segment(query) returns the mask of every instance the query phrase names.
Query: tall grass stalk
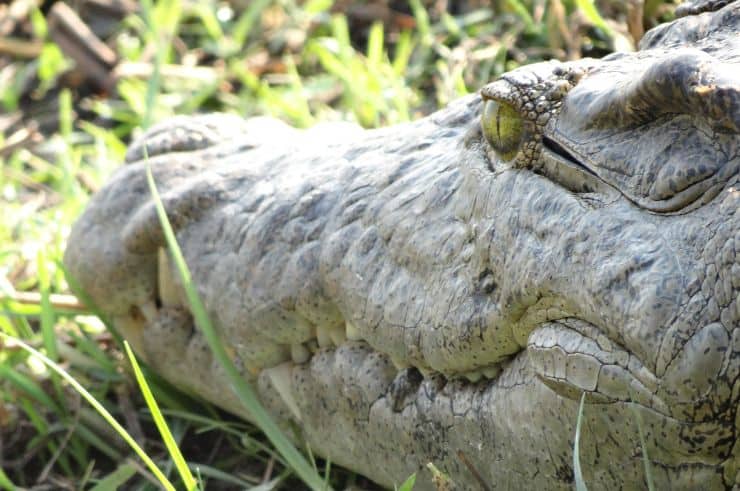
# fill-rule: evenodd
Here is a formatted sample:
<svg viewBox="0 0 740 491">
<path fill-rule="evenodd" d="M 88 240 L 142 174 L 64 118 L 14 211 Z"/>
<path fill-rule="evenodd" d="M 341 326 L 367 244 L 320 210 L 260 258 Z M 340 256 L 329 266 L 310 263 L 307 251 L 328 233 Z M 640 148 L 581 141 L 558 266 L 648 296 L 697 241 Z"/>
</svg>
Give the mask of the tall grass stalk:
<svg viewBox="0 0 740 491">
<path fill-rule="evenodd" d="M 144 376 L 133 352 L 128 342 L 124 341 L 125 350 L 133 368 L 135 377 L 154 420 L 156 425 L 181 477 L 186 489 L 192 491 L 197 488 L 197 483 L 186 463 L 179 448 L 172 435 Z"/>
<path fill-rule="evenodd" d="M 330 490 L 319 475 L 303 456 L 285 436 L 258 399 L 252 387 L 243 377 L 227 353 L 208 316 L 204 305 L 193 284 L 189 270 L 176 239 L 154 181 L 150 166 L 147 166 L 147 178 L 167 244 L 181 278 L 196 324 L 201 330 L 212 352 L 224 369 L 235 393 L 247 409 L 257 425 L 300 478 L 312 489 L 316 491 Z"/>
<path fill-rule="evenodd" d="M 583 391 L 580 401 L 576 425 L 576 430 L 574 442 L 573 457 L 573 464 L 575 487 L 577 491 L 588 491 L 583 476 L 580 461 L 580 450 L 579 446 L 581 430 L 586 393 Z"/>
</svg>

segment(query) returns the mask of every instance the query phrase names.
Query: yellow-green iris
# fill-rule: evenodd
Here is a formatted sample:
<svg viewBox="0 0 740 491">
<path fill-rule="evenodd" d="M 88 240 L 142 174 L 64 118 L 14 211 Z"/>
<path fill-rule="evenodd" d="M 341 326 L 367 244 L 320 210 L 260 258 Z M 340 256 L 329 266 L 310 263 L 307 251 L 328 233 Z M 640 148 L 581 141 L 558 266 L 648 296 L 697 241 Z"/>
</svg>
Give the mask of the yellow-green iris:
<svg viewBox="0 0 740 491">
<path fill-rule="evenodd" d="M 483 133 L 488 142 L 503 160 L 510 160 L 515 156 L 520 145 L 522 134 L 522 116 L 509 104 L 504 102 L 492 100 L 486 100 L 481 119 L 481 125 Z"/>
</svg>

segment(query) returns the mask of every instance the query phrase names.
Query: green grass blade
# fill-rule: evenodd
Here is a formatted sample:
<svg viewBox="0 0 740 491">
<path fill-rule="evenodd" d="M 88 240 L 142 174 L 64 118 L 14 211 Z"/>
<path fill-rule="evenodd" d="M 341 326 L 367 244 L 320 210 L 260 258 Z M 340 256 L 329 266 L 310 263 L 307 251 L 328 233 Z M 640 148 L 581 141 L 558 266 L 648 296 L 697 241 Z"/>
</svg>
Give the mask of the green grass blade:
<svg viewBox="0 0 740 491">
<path fill-rule="evenodd" d="M 401 486 L 397 488 L 397 491 L 412 491 L 415 484 L 416 477 L 416 473 L 415 473 L 411 475 L 401 484 Z"/>
<path fill-rule="evenodd" d="M 576 430 L 574 442 L 573 457 L 573 463 L 575 487 L 577 491 L 588 491 L 583 476 L 580 461 L 580 450 L 579 446 L 585 399 L 585 391 L 582 395 L 580 402 L 576 425 Z"/>
<path fill-rule="evenodd" d="M 40 320 L 43 343 L 48 356 L 53 360 L 58 360 L 58 351 L 56 343 L 56 336 L 54 332 L 54 321 L 55 315 L 50 300 L 50 284 L 48 271 L 46 261 L 46 257 L 40 249 L 37 255 L 37 268 L 41 298 L 41 311 Z"/>
<path fill-rule="evenodd" d="M 105 455 L 115 462 L 120 461 L 123 457 L 119 451 L 108 443 L 105 438 L 105 435 L 101 436 L 96 432 L 97 428 L 91 428 L 84 424 L 79 424 L 75 430 L 76 436 L 96 450 Z"/>
<path fill-rule="evenodd" d="M 20 372 L 4 364 L 0 364 L 0 378 L 8 381 L 24 392 L 42 406 L 46 407 L 50 410 L 59 413 L 60 410 L 56 403 L 40 388 L 34 380 Z M 9 339 L 15 339 L 15 336 L 10 336 Z M 5 335 L 4 332 L 0 334 Z"/>
<path fill-rule="evenodd" d="M 0 470 L 0 488 L 1 488 L 7 491 L 15 491 L 16 487 L 15 486 L 5 473 L 1 467 Z"/>
<path fill-rule="evenodd" d="M 4 333 L 0 333 L 0 337 L 16 343 L 26 351 L 40 360 L 47 366 L 67 381 L 94 409 L 100 413 L 103 417 L 130 446 L 145 463 L 167 491 L 175 491 L 175 487 L 171 483 L 151 459 L 130 435 L 100 403 L 65 370 L 56 363 L 43 354 L 21 340 L 7 335 Z"/>
<path fill-rule="evenodd" d="M 367 55 L 368 63 L 374 66 L 376 66 L 381 63 L 384 51 L 384 46 L 383 42 L 384 37 L 383 24 L 380 22 L 374 22 L 371 27 L 369 32 L 367 46 Z"/>
<path fill-rule="evenodd" d="M 644 433 L 642 419 L 634 403 L 631 403 L 630 406 L 635 416 L 641 445 L 646 483 L 649 491 L 655 491 L 655 487 L 652 472 L 652 468 L 650 464 L 648 452 Z"/>
<path fill-rule="evenodd" d="M 511 10 L 522 20 L 525 25 L 526 32 L 537 32 L 537 27 L 534 22 L 534 20 L 530 14 L 526 6 L 519 0 L 505 0 L 506 6 Z"/>
<path fill-rule="evenodd" d="M 211 350 L 223 368 L 236 394 L 253 417 L 257 425 L 300 478 L 315 491 L 331 489 L 325 487 L 322 479 L 309 464 L 304 457 L 286 437 L 261 404 L 251 386 L 242 376 L 228 355 L 221 341 L 211 323 L 204 306 L 193 284 L 189 270 L 178 244 L 155 184 L 150 166 L 147 165 L 147 180 L 168 246 L 180 275 L 196 324 L 201 330 Z"/>
<path fill-rule="evenodd" d="M 328 11 L 333 5 L 335 0 L 309 0 L 303 5 L 303 9 L 307 14 L 314 15 Z"/>
<path fill-rule="evenodd" d="M 126 462 L 121 465 L 114 471 L 101 480 L 93 487 L 88 491 L 106 491 L 114 489 L 118 489 L 124 485 L 136 472 L 136 470 L 131 464 Z"/>
<path fill-rule="evenodd" d="M 237 474 L 231 474 L 206 464 L 194 462 L 190 462 L 189 467 L 201 476 L 214 480 L 222 481 L 224 483 L 231 484 L 237 486 L 241 489 L 251 489 L 254 484 L 259 481 L 256 478 L 254 482 L 250 482 L 243 479 Z M 201 485 L 201 490 L 206 488 Z"/>
<path fill-rule="evenodd" d="M 58 112 L 59 116 L 59 124 L 60 126 L 59 131 L 61 135 L 66 142 L 69 142 L 72 134 L 73 128 L 74 111 L 72 107 L 72 95 L 68 88 L 59 93 L 59 108 Z"/>
<path fill-rule="evenodd" d="M 432 34 L 429 16 L 427 11 L 420 0 L 409 0 L 409 4 L 413 15 L 416 21 L 416 25 L 422 44 L 427 45 L 427 46 L 432 44 L 434 40 Z"/>
<path fill-rule="evenodd" d="M 259 19 L 261 13 L 269 4 L 271 0 L 258 0 L 249 3 L 247 8 L 238 20 L 232 32 L 232 36 L 237 46 L 242 47 L 255 24 Z"/>
<path fill-rule="evenodd" d="M 186 463 L 178 446 L 174 439 L 162 414 L 128 342 L 124 340 L 124 345 L 126 353 L 133 368 L 136 379 L 151 413 L 157 427 L 186 488 L 191 491 L 197 488 L 197 483 Z"/>
<path fill-rule="evenodd" d="M 393 58 L 392 67 L 394 72 L 397 76 L 401 76 L 406 72 L 408 65 L 414 46 L 412 40 L 411 31 L 405 30 L 400 33 L 396 45 L 394 59 Z"/>
<path fill-rule="evenodd" d="M 587 20 L 600 29 L 608 36 L 613 39 L 614 35 L 614 32 L 599 13 L 594 4 L 593 0 L 575 0 L 575 3 L 578 9 L 583 13 Z"/>
</svg>

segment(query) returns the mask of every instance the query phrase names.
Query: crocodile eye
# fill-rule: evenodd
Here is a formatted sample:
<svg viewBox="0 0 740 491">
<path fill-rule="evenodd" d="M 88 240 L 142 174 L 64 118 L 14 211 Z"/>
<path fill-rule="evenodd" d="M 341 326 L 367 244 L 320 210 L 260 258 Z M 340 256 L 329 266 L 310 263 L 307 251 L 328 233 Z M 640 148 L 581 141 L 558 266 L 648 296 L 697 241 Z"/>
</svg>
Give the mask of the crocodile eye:
<svg viewBox="0 0 740 491">
<path fill-rule="evenodd" d="M 520 145 L 522 134 L 522 117 L 511 105 L 505 102 L 490 100 L 486 100 L 481 118 L 481 125 L 484 136 L 493 149 L 505 160 L 511 160 L 515 155 Z"/>
</svg>

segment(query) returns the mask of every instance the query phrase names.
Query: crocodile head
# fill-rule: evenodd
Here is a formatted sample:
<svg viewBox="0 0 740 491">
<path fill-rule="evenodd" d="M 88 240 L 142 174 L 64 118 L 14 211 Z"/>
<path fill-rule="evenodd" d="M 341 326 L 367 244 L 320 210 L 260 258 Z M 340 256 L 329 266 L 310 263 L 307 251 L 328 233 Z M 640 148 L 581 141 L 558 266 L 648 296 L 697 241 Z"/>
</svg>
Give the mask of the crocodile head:
<svg viewBox="0 0 740 491">
<path fill-rule="evenodd" d="M 282 422 L 298 423 L 313 450 L 389 486 L 432 461 L 463 488 L 475 488 L 475 475 L 502 488 L 569 487 L 578 400 L 586 393 L 580 451 L 587 482 L 599 488 L 638 488 L 644 485 L 642 453 L 647 450 L 657 488 L 732 488 L 740 464 L 737 417 L 740 365 L 740 2 L 707 2 L 716 11 L 691 15 L 648 32 L 639 52 L 568 63 L 550 62 L 520 68 L 423 120 L 386 129 L 367 131 L 335 124 L 300 132 L 273 120 L 214 115 L 175 119 L 152 129 L 129 149 L 128 162 L 92 200 L 71 234 L 65 260 L 71 274 L 152 366 L 176 384 L 244 416 L 189 313 L 178 275 L 173 272 L 145 179 L 144 148 L 196 284 L 214 322 L 245 377 L 255 382 L 262 400 Z M 419 486 L 432 487 L 429 476 L 419 475 Z M 644 431 L 645 446 L 640 445 L 638 418 Z"/>
</svg>

